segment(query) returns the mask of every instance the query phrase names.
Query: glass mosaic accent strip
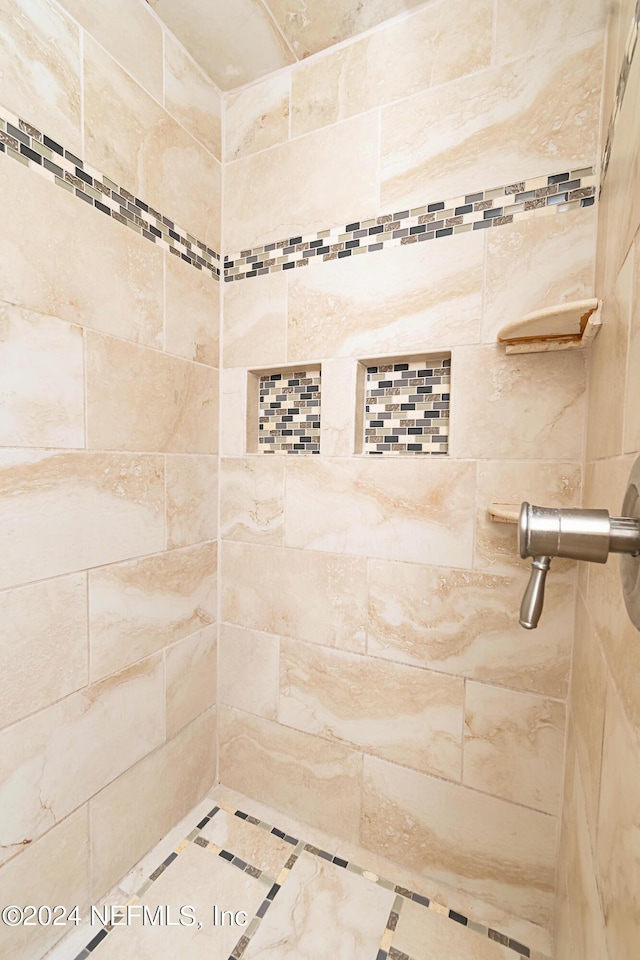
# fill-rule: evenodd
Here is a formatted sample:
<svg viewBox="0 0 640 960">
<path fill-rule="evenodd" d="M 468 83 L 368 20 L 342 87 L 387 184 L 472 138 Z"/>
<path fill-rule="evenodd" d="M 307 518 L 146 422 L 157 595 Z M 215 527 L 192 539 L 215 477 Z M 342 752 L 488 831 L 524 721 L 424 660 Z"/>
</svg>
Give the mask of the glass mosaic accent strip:
<svg viewBox="0 0 640 960">
<path fill-rule="evenodd" d="M 275 454 L 320 454 L 320 440 L 321 369 L 317 368 L 295 371 L 281 371 L 260 375 L 259 394 L 259 452 Z"/>
<path fill-rule="evenodd" d="M 292 237 L 241 251 L 236 256 L 225 256 L 224 269 L 225 283 L 303 267 L 316 263 L 349 258 L 385 249 L 452 236 L 461 233 L 489 229 L 523 219 L 546 216 L 593 205 L 596 198 L 596 177 L 592 165 L 581 168 L 515 182 L 499 187 L 353 222 L 311 235 Z"/>
<path fill-rule="evenodd" d="M 0 108 L 0 152 L 36 172 L 98 211 L 134 231 L 149 241 L 162 247 L 199 270 L 207 272 L 215 279 L 220 280 L 220 255 L 165 215 L 104 175 L 33 126 L 4 108 Z"/>
<path fill-rule="evenodd" d="M 390 454 L 394 455 L 421 454 L 441 455 L 448 453 L 451 367 L 451 358 L 433 357 L 424 360 L 378 364 L 367 367 L 365 393 L 364 435 L 363 452 L 375 455 Z"/>
<path fill-rule="evenodd" d="M 613 107 L 602 157 L 602 175 L 601 180 L 603 184 L 607 172 L 610 160 L 615 128 L 625 95 L 629 74 L 637 46 L 638 34 L 640 27 L 640 0 L 637 0 L 628 33 L 625 51 L 617 84 Z"/>
</svg>

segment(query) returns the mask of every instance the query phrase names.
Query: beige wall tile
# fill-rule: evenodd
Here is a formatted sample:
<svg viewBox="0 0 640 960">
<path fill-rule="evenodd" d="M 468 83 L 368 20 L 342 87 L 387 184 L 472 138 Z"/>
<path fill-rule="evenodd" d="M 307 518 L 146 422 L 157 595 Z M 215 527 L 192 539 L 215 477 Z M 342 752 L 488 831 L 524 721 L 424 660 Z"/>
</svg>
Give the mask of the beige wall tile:
<svg viewBox="0 0 640 960">
<path fill-rule="evenodd" d="M 53 576 L 164 549 L 164 473 L 162 457 L 121 454 L 0 451 L 0 522 L 9 546 L 0 562 L 0 587 L 6 587 Z"/>
<path fill-rule="evenodd" d="M 367 583 L 365 561 L 359 558 L 303 551 L 264 545 L 224 542 L 222 546 L 222 620 L 228 623 L 362 653 L 365 644 Z"/>
<path fill-rule="evenodd" d="M 160 104 L 163 98 L 163 30 L 146 5 L 136 0 L 116 0 L 106 5 L 95 3 L 88 4 L 82 0 L 60 0 L 61 4 L 95 40 L 99 42 Z"/>
<path fill-rule="evenodd" d="M 154 346 L 162 346 L 162 252 L 147 240 L 104 216 L 98 217 L 96 211 L 17 163 L 3 162 L 0 166 L 0 189 L 3 199 L 3 214 L 14 228 L 0 234 L 0 298 L 38 312 Z M 108 290 L 109 296 L 97 296 L 97 290 Z"/>
<path fill-rule="evenodd" d="M 606 922 L 606 936 L 610 956 L 624 960 L 633 960 L 640 937 L 640 816 L 637 800 L 637 786 L 640 781 L 640 764 L 638 744 L 630 729 L 621 704 L 612 684 L 608 684 L 598 830 L 597 856 Z"/>
<path fill-rule="evenodd" d="M 279 724 L 224 707 L 220 709 L 220 778 L 229 786 L 266 802 L 311 824 L 350 840 L 357 839 L 360 813 L 362 758 L 360 753 L 284 727 Z"/>
<path fill-rule="evenodd" d="M 286 355 L 287 323 L 287 277 L 282 272 L 224 285 L 223 315 L 224 335 L 224 367 L 261 365 L 282 362 Z"/>
<path fill-rule="evenodd" d="M 211 786 L 215 778 L 215 710 L 210 710 L 187 726 L 172 740 L 143 759 L 94 797 L 90 803 L 92 871 L 93 875 L 92 890 L 94 898 L 114 884 L 182 817 L 195 805 Z"/>
<path fill-rule="evenodd" d="M 284 238 L 316 232 L 353 219 L 374 214 L 377 206 L 378 122 L 376 115 L 368 114 L 235 162 L 225 170 L 225 246 L 230 252 Z"/>
<path fill-rule="evenodd" d="M 89 830 L 87 808 L 83 807 L 71 815 L 38 841 L 25 848 L 23 853 L 0 870 L 0 900 L 3 904 L 66 905 L 80 905 L 79 913 L 87 907 L 89 902 Z M 32 960 L 43 955 L 58 940 L 68 932 L 67 926 L 31 926 L 3 927 L 3 953 L 11 960 Z"/>
<path fill-rule="evenodd" d="M 569 671 L 574 604 L 573 593 L 559 577 L 550 581 L 547 588 L 544 618 L 535 634 L 522 630 L 518 623 L 518 612 L 527 577 L 508 578 L 470 571 L 425 567 L 413 564 L 369 561 L 369 618 L 367 651 L 373 655 L 525 691 L 561 698 L 566 694 Z"/>
<path fill-rule="evenodd" d="M 292 135 L 297 136 L 316 128 L 366 111 L 490 66 L 491 60 L 493 4 L 490 0 L 480 0 L 473 5 L 473 29 L 468 29 L 468 7 L 463 0 L 441 0 L 389 24 L 383 29 L 293 70 L 293 98 Z"/>
<path fill-rule="evenodd" d="M 328 459 L 288 458 L 286 466 L 285 523 L 285 545 L 391 559 L 465 567 L 471 567 L 473 546 L 472 505 L 475 499 L 475 468 L 473 464 L 448 462 L 441 458 L 382 458 Z M 450 496 L 455 489 L 455 502 Z"/>
<path fill-rule="evenodd" d="M 59 139 L 64 146 L 73 151 L 79 151 L 81 144 L 80 49 L 78 28 L 57 5 L 49 0 L 3 0 L 0 4 L 0 20 L 5 25 L 0 38 L 0 58 L 4 64 L 0 81 L 0 103 L 51 137 Z"/>
<path fill-rule="evenodd" d="M 220 483 L 221 494 L 220 515 L 221 537 L 228 540 L 241 540 L 246 542 L 283 544 L 285 465 L 282 458 L 254 457 L 240 459 L 224 458 L 220 461 L 221 466 Z"/>
<path fill-rule="evenodd" d="M 631 313 L 629 319 L 629 337 L 627 357 L 627 374 L 626 378 L 623 447 L 624 452 L 632 452 L 640 450 L 640 380 L 634 373 L 640 369 L 640 235 L 637 235 L 632 256 L 634 263 L 634 270 Z"/>
<path fill-rule="evenodd" d="M 220 627 L 219 692 L 221 704 L 276 720 L 277 713 L 279 678 L 279 657 L 280 639 L 275 636 L 225 624 Z"/>
<path fill-rule="evenodd" d="M 9 446 L 84 447 L 84 386 L 82 329 L 74 326 L 0 302 L 0 363 L 3 373 L 0 389 L 0 444 Z"/>
<path fill-rule="evenodd" d="M 358 402 L 358 364 L 348 357 L 322 361 L 322 388 L 320 434 L 321 456 L 352 456 L 356 448 L 356 424 L 358 416 L 355 406 Z"/>
<path fill-rule="evenodd" d="M 166 709 L 167 737 L 171 738 L 186 725 L 215 704 L 217 683 L 216 646 L 217 627 L 206 628 L 194 635 L 178 642 L 169 648 L 166 653 Z M 209 749 L 213 749 L 213 743 L 209 742 Z"/>
<path fill-rule="evenodd" d="M 217 539 L 217 514 L 218 466 L 217 459 L 211 456 L 175 456 L 167 455 L 166 460 L 166 512 L 167 548 L 178 547 L 207 540 Z"/>
<path fill-rule="evenodd" d="M 435 878 L 440 879 L 498 904 L 519 916 L 541 924 L 548 923 L 552 903 L 556 818 L 397 766 L 373 757 L 365 756 L 361 843 Z"/>
<path fill-rule="evenodd" d="M 229 94 L 225 104 L 225 160 L 228 162 L 259 151 L 288 139 L 289 135 L 290 92 L 291 74 L 283 71 L 245 89 Z"/>
<path fill-rule="evenodd" d="M 165 91 L 165 107 L 187 130 L 196 139 L 220 161 L 222 157 L 222 141 L 221 122 L 222 102 L 220 93 L 211 81 L 194 62 L 183 47 L 167 32 L 164 39 Z"/>
<path fill-rule="evenodd" d="M 596 230 L 596 207 L 554 216 L 516 221 L 490 233 L 487 243 L 487 266 L 483 326 L 483 341 L 494 341 L 502 326 L 534 311 L 566 302 L 594 297 L 594 269 Z"/>
<path fill-rule="evenodd" d="M 111 178 L 150 204 L 218 252 L 220 248 L 220 164 L 127 75 L 91 38 L 84 36 L 84 130 L 86 159 Z"/>
<path fill-rule="evenodd" d="M 364 751 L 422 771 L 455 780 L 460 780 L 462 754 L 461 731 L 464 691 L 464 680 L 423 670 L 282 639 L 280 656 L 280 690 L 278 718 L 281 723 L 332 741 L 351 745 Z"/>
<path fill-rule="evenodd" d="M 90 334 L 87 341 L 87 446 L 94 449 L 121 449 L 183 453 L 215 453 L 217 449 L 218 415 L 217 410 L 217 370 L 164 355 L 159 352 L 111 338 Z"/>
<path fill-rule="evenodd" d="M 565 708 L 562 702 L 466 681 L 463 783 L 468 786 L 557 816 L 560 811 L 565 724 Z"/>
<path fill-rule="evenodd" d="M 0 728 L 60 699 L 88 682 L 86 574 L 77 575 L 40 583 L 0 593 L 0 621 L 4 625 L 0 635 L 0 660 L 3 666 L 0 676 Z"/>
<path fill-rule="evenodd" d="M 464 78 L 417 95 L 401 103 L 383 108 L 382 126 L 381 203 L 383 208 L 450 198 L 536 176 L 568 170 L 596 161 L 598 112 L 601 79 L 602 37 L 600 32 L 588 34 L 541 53 Z M 430 137 L 423 137 L 425 126 L 429 127 Z"/>
<path fill-rule="evenodd" d="M 222 90 L 228 90 L 286 66 L 294 61 L 294 56 L 260 0 L 237 0 L 231 8 L 224 0 L 194 0 L 189 5 L 175 4 L 170 0 L 150 0 L 157 13 L 205 71 Z"/>
<path fill-rule="evenodd" d="M 243 456 L 246 451 L 246 409 L 247 375 L 246 370 L 239 368 L 221 370 L 221 388 L 220 395 L 224 413 L 221 425 L 221 434 L 220 451 L 223 456 Z"/>
<path fill-rule="evenodd" d="M 167 253 L 165 259 L 165 349 L 169 353 L 216 367 L 219 362 L 220 286 L 207 271 L 197 271 L 190 265 Z"/>
<path fill-rule="evenodd" d="M 99 790 L 164 740 L 164 692 L 162 659 L 152 658 L 100 683 L 74 694 L 34 716 L 4 730 L 0 737 L 0 793 L 3 815 L 0 861 L 4 862 L 47 831 Z"/>
<path fill-rule="evenodd" d="M 452 345 L 479 342 L 484 250 L 482 237 L 470 234 L 457 236 L 452 243 L 444 241 L 393 248 L 357 257 L 314 265 L 296 272 L 290 281 L 287 354 L 290 361 L 316 357 L 363 356 L 375 357 L 377 353 L 396 354 L 400 351 L 421 352 L 433 349 L 449 349 Z"/>
<path fill-rule="evenodd" d="M 453 457 L 486 457 L 512 459 L 579 459 L 582 454 L 585 423 L 585 400 L 586 378 L 585 359 L 581 351 L 506 356 L 500 346 L 455 348 L 452 358 L 452 388 L 450 452 Z M 479 369 L 483 371 L 482 377 L 476 376 Z M 535 400 L 531 395 L 535 384 Z"/>
<path fill-rule="evenodd" d="M 204 544 L 98 569 L 89 572 L 89 597 L 92 680 L 102 678 L 160 650 L 165 646 L 202 629 L 216 620 L 216 585 L 217 551 L 215 542 Z"/>
<path fill-rule="evenodd" d="M 605 25 L 605 6 L 598 0 L 541 0 L 524 0 L 515 4 L 507 0 L 498 0 L 496 11 L 496 43 L 495 56 L 498 61 L 526 55 L 536 48 L 553 46 L 561 38 L 566 39 L 593 30 L 603 29 Z"/>
</svg>

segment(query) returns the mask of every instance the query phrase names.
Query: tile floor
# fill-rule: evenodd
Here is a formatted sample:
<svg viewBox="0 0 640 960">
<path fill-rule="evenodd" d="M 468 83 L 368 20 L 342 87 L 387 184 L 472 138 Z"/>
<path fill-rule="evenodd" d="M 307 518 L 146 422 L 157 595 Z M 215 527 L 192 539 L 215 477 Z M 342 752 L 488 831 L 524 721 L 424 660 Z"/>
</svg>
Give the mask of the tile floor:
<svg viewBox="0 0 640 960">
<path fill-rule="evenodd" d="M 423 877 L 359 848 L 298 822 L 236 792 L 219 786 L 183 820 L 111 891 L 102 908 L 111 910 L 114 923 L 87 923 L 77 928 L 46 955 L 49 960 L 169 960 L 178 957 L 192 960 L 392 960 L 548 960 L 549 942 L 547 932 L 451 889 L 445 890 Z"/>
</svg>

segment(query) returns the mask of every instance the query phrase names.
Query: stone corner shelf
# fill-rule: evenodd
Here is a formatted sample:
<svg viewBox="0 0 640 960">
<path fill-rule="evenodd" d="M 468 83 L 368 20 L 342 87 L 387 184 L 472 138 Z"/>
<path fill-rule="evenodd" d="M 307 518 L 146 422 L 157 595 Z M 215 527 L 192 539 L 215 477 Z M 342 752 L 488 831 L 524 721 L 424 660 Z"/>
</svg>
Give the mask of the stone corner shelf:
<svg viewBox="0 0 640 960">
<path fill-rule="evenodd" d="M 502 327 L 498 334 L 498 342 L 504 344 L 507 354 L 533 353 L 584 348 L 593 340 L 599 331 L 602 322 L 600 301 L 596 299 L 589 299 L 560 304 L 531 313 Z"/>
<path fill-rule="evenodd" d="M 488 507 L 488 513 L 491 521 L 501 523 L 511 523 L 515 524 L 518 522 L 521 504 L 491 502 Z"/>
</svg>

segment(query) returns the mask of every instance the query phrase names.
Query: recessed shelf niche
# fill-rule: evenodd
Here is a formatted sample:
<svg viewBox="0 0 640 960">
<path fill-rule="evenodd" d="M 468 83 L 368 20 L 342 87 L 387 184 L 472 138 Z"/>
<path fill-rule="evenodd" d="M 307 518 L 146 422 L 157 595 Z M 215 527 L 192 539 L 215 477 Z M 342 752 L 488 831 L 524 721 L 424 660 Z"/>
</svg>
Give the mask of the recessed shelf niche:
<svg viewBox="0 0 640 960">
<path fill-rule="evenodd" d="M 278 454 L 320 454 L 320 442 L 321 368 L 319 364 L 280 368 L 266 371 L 252 371 L 249 375 L 247 398 L 247 450 L 251 453 Z"/>
</svg>

